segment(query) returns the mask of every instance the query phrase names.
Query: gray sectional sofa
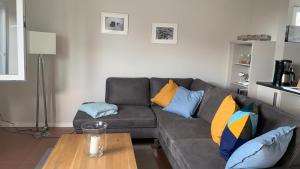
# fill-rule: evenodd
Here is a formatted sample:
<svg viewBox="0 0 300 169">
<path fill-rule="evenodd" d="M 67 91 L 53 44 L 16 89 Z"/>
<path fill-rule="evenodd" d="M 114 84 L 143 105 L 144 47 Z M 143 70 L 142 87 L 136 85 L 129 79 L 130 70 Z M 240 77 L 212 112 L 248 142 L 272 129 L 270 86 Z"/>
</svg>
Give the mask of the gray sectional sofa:
<svg viewBox="0 0 300 169">
<path fill-rule="evenodd" d="M 210 131 L 210 125 L 215 113 L 222 101 L 227 95 L 232 94 L 240 106 L 253 102 L 259 106 L 259 121 L 257 134 L 259 135 L 281 126 L 287 125 L 291 126 L 295 125 L 300 127 L 300 122 L 293 116 L 276 108 L 261 102 L 261 101 L 232 93 L 231 91 L 216 87 L 199 79 L 172 79 L 179 85 L 191 90 L 205 90 L 205 95 L 193 119 L 187 119 L 174 114 L 163 111 L 161 107 L 151 104 L 150 99 L 168 82 L 169 78 L 108 78 L 106 85 L 106 102 L 118 105 L 119 110 L 119 114 L 98 119 L 109 123 L 108 132 L 130 132 L 132 137 L 137 139 L 144 138 L 157 138 L 166 154 L 173 169 L 224 169 L 226 163 L 219 154 L 219 147 L 212 141 Z M 276 168 L 300 168 L 300 129 L 297 128 L 293 138 L 285 155 L 278 163 Z M 80 125 L 84 122 L 95 120 L 83 112 L 79 111 L 76 115 L 73 122 L 74 127 L 77 133 L 82 133 Z"/>
</svg>

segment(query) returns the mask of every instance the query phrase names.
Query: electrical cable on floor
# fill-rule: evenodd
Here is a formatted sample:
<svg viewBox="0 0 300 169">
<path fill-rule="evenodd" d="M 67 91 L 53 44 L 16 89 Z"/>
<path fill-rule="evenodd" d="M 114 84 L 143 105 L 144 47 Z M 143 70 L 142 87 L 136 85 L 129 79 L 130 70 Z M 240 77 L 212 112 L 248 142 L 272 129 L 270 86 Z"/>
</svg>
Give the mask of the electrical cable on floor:
<svg viewBox="0 0 300 169">
<path fill-rule="evenodd" d="M 5 123 L 7 123 L 11 125 L 15 126 L 15 123 L 13 123 L 10 121 L 4 119 L 2 114 L 0 112 L 0 120 Z M 0 126 L 4 127 L 4 126 L 0 124 Z"/>
<path fill-rule="evenodd" d="M 3 115 L 0 113 L 0 121 L 8 124 L 12 126 L 13 127 L 15 127 L 11 129 L 15 130 L 13 132 L 12 130 L 7 128 L 6 126 L 0 125 L 2 127 L 3 127 L 4 130 L 11 133 L 18 134 L 29 135 L 33 136 L 33 134 L 31 133 L 23 133 L 29 131 L 29 132 L 33 132 L 33 129 L 20 129 L 16 128 L 15 129 L 16 124 L 10 121 L 4 119 Z"/>
<path fill-rule="evenodd" d="M 4 130 L 10 133 L 16 134 L 29 135 L 36 139 L 43 138 L 45 139 L 60 138 L 60 136 L 50 136 L 36 137 L 36 132 L 37 132 L 36 130 L 31 128 L 27 129 L 19 129 L 15 127 L 16 125 L 16 124 L 10 121 L 4 119 L 2 114 L 0 112 L 0 121 L 8 124 L 12 126 L 14 128 L 10 128 L 10 129 L 6 127 L 5 126 L 0 124 L 0 127 L 3 127 Z M 62 133 L 65 134 L 74 134 L 75 132 L 75 130 L 71 131 L 73 132 L 67 133 Z"/>
<path fill-rule="evenodd" d="M 34 137 L 32 138 L 36 138 L 34 136 L 34 134 L 31 130 L 33 129 L 25 129 L 23 130 L 22 128 L 22 130 L 15 128 L 12 130 L 13 129 L 9 129 L 5 127 L 6 128 L 2 128 L 7 132 L 15 134 L 28 135 Z"/>
</svg>

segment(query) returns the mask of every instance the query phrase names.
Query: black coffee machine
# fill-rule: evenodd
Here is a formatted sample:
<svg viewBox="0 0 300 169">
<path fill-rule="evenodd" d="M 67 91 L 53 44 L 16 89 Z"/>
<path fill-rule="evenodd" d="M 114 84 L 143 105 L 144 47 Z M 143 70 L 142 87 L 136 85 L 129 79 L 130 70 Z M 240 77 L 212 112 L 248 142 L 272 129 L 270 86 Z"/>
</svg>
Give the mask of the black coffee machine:
<svg viewBox="0 0 300 169">
<path fill-rule="evenodd" d="M 290 60 L 276 60 L 275 65 L 275 69 L 273 81 L 273 85 L 280 86 L 293 86 L 295 82 L 295 75 L 292 64 L 293 62 Z"/>
</svg>

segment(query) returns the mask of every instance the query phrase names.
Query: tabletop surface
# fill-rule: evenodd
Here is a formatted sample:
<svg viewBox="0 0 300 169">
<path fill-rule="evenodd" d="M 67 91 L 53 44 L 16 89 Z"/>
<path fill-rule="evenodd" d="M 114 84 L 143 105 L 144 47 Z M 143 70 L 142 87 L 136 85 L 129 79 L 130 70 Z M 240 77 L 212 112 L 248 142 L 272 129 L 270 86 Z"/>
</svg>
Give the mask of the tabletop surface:
<svg viewBox="0 0 300 169">
<path fill-rule="evenodd" d="M 96 158 L 92 158 L 87 155 L 85 150 L 86 146 L 85 135 L 81 134 L 68 134 L 64 135 L 59 139 L 57 143 L 42 169 L 106 169 L 137 169 L 137 167 L 130 135 L 127 133 L 116 133 L 114 134 L 106 134 L 106 143 L 103 156 Z"/>
</svg>

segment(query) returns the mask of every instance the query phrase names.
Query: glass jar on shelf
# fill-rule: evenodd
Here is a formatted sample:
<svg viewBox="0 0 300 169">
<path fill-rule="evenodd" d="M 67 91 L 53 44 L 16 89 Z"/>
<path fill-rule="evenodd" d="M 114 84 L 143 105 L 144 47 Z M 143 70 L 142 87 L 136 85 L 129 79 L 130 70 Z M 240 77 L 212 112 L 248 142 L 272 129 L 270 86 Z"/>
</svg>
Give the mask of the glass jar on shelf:
<svg viewBox="0 0 300 169">
<path fill-rule="evenodd" d="M 241 64 L 245 64 L 249 65 L 251 62 L 251 54 L 241 54 L 240 57 L 239 63 Z"/>
</svg>

